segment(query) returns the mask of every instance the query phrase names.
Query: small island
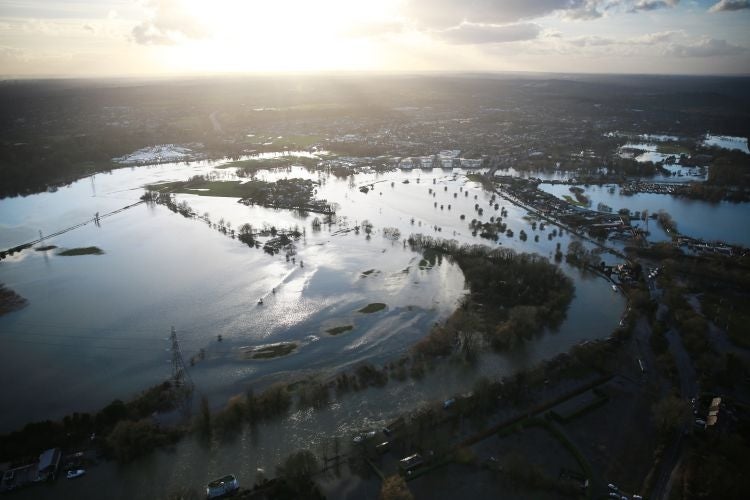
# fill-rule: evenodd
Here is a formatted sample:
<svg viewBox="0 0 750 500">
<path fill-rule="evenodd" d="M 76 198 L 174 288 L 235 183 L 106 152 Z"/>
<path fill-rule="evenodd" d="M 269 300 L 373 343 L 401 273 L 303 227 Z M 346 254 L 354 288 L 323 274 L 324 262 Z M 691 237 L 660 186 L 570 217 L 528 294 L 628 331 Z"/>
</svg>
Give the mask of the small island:
<svg viewBox="0 0 750 500">
<path fill-rule="evenodd" d="M 374 313 L 382 310 L 386 308 L 386 304 L 382 303 L 371 303 L 356 312 L 367 314 Z"/>
<path fill-rule="evenodd" d="M 64 250 L 57 253 L 58 256 L 69 256 L 92 255 L 101 255 L 105 253 L 103 250 L 98 247 L 94 246 L 88 247 L 81 247 L 70 249 Z"/>
<path fill-rule="evenodd" d="M 346 332 L 350 331 L 354 329 L 354 325 L 345 325 L 343 326 L 339 326 L 327 329 L 326 332 L 327 333 L 333 336 L 339 335 Z"/>
<path fill-rule="evenodd" d="M 269 359 L 286 356 L 294 351 L 297 347 L 297 343 L 293 342 L 284 342 L 280 343 L 256 347 L 243 349 L 243 359 Z"/>
</svg>

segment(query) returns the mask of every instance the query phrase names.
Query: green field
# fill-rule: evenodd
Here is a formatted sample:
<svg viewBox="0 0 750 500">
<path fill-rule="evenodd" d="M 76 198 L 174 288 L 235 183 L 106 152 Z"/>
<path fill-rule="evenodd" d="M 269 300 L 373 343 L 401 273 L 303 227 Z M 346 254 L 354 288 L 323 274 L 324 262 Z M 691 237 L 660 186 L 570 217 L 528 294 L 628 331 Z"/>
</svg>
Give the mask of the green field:
<svg viewBox="0 0 750 500">
<path fill-rule="evenodd" d="M 242 198 L 252 196 L 256 190 L 252 183 L 241 184 L 240 181 L 212 181 L 205 180 L 201 181 L 175 182 L 147 186 L 150 190 L 176 193 L 191 194 L 203 196 L 230 197 Z"/>
</svg>

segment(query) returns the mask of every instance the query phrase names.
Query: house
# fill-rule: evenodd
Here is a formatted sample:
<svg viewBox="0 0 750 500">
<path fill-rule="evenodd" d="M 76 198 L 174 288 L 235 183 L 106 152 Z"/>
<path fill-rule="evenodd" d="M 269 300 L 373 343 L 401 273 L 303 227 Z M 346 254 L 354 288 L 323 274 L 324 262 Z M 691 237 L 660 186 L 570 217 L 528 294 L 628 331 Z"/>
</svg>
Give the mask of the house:
<svg viewBox="0 0 750 500">
<path fill-rule="evenodd" d="M 53 448 L 45 451 L 39 456 L 38 468 L 36 481 L 45 481 L 49 479 L 54 479 L 60 464 L 61 458 L 61 450 L 58 448 Z"/>
</svg>

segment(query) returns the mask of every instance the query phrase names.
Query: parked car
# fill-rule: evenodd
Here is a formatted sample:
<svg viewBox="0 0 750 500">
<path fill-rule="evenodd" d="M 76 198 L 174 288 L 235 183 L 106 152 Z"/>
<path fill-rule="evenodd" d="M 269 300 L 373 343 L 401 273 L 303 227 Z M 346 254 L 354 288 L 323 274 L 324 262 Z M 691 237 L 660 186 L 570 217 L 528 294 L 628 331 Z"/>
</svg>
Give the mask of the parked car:
<svg viewBox="0 0 750 500">
<path fill-rule="evenodd" d="M 206 498 L 210 499 L 219 498 L 233 494 L 239 490 L 239 483 L 235 476 L 230 474 L 210 482 L 207 486 L 206 491 Z"/>
<path fill-rule="evenodd" d="M 399 461 L 399 468 L 404 472 L 409 472 L 415 469 L 424 464 L 424 461 L 420 454 L 414 454 L 404 458 Z"/>
<path fill-rule="evenodd" d="M 82 476 L 86 473 L 85 469 L 74 469 L 67 471 L 66 475 L 67 479 L 72 479 L 77 478 Z"/>
</svg>

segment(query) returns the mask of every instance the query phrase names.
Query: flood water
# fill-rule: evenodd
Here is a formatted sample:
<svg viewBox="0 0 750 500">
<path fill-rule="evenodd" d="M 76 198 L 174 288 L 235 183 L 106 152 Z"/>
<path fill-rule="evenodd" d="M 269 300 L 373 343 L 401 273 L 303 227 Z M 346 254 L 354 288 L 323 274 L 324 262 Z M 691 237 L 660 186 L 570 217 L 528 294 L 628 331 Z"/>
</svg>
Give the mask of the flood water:
<svg viewBox="0 0 750 500">
<path fill-rule="evenodd" d="M 603 203 L 611 207 L 614 212 L 626 208 L 633 212 L 647 210 L 651 215 L 661 210 L 668 212 L 677 223 L 677 229 L 684 235 L 711 241 L 719 240 L 738 245 L 750 246 L 750 231 L 748 231 L 748 222 L 750 218 L 750 203 L 734 203 L 725 201 L 714 203 L 671 196 L 666 194 L 640 193 L 629 195 L 622 195 L 618 186 L 600 185 L 593 185 L 584 188 L 584 193 L 591 201 L 591 207 L 596 208 L 599 203 Z M 538 188 L 560 198 L 570 193 L 568 185 L 556 185 L 541 183 Z M 648 229 L 651 234 L 649 239 L 653 241 L 664 241 L 672 239 L 652 219 L 649 223 Z M 609 189 L 614 187 L 614 192 L 610 194 Z"/>
<path fill-rule="evenodd" d="M 25 251 L 0 263 L 0 281 L 30 301 L 26 308 L 0 318 L 0 334 L 6 346 L 1 355 L 0 378 L 15 381 L 4 386 L 0 431 L 15 429 L 30 420 L 57 418 L 74 411 L 95 411 L 116 398 L 126 399 L 170 376 L 168 334 L 175 326 L 186 361 L 203 349 L 207 358 L 189 369 L 199 394 L 206 395 L 213 407 L 222 405 L 232 395 L 279 380 L 291 380 L 307 375 L 325 376 L 364 360 L 377 364 L 398 358 L 436 322 L 449 316 L 465 292 L 461 269 L 444 259 L 433 268 L 419 268 L 420 256 L 402 245 L 408 234 L 421 233 L 464 242 L 506 246 L 551 257 L 558 242 L 564 251 L 570 240 L 567 234 L 548 240 L 552 225 L 533 231 L 526 212 L 498 199 L 509 213 L 504 219 L 517 235 L 492 242 L 470 235 L 468 221 L 499 215 L 480 186 L 468 181 L 461 170 L 445 169 L 360 173 L 346 180 L 294 167 L 258 173 L 264 179 L 307 177 L 321 182 L 317 196 L 338 203 L 338 222 L 314 232 L 311 222 L 315 216 L 242 205 L 233 199 L 178 194 L 200 214 L 207 212 L 213 222 L 223 218 L 235 228 L 246 222 L 260 228 L 264 223 L 281 228 L 297 226 L 306 234 L 297 244 L 296 264 L 251 248 L 222 234 L 200 220 L 183 218 L 161 206 L 141 205 L 44 242 L 66 248 L 97 245 L 105 255 L 64 257 L 48 252 Z M 503 355 L 486 354 L 473 369 L 446 364 L 421 381 L 392 382 L 386 387 L 349 395 L 322 411 L 297 412 L 217 450 L 207 450 L 187 439 L 173 452 L 158 452 L 151 460 L 127 467 L 105 466 L 98 480 L 120 483 L 125 498 L 147 497 L 177 485 L 200 485 L 230 469 L 246 484 L 252 482 L 256 466 L 270 468 L 294 449 L 315 447 L 335 436 L 349 437 L 357 430 L 380 423 L 422 403 L 468 390 L 476 377 L 506 375 L 562 353 L 581 340 L 607 337 L 616 326 L 624 308 L 624 298 L 612 291 L 607 281 L 561 265 L 574 281 L 577 293 L 559 330 L 541 335 L 517 350 Z M 232 169 L 215 170 L 212 162 L 121 169 L 84 179 L 56 192 L 0 201 L 0 247 L 10 247 L 77 223 L 137 201 L 148 183 L 186 179 L 209 171 L 231 179 Z M 289 356 L 268 360 L 242 360 L 241 347 L 294 340 L 299 348 Z M 367 315 L 356 311 L 371 302 L 385 302 L 387 310 Z M 349 230 L 366 219 L 374 225 L 371 237 Z M 325 332 L 328 328 L 353 324 L 354 330 L 335 337 Z M 393 242 L 382 235 L 384 227 L 398 228 L 402 238 Z M 77 487 L 66 485 L 57 494 L 76 496 Z M 530 235 L 525 243 L 517 237 L 522 228 Z M 358 190 L 363 184 L 373 187 L 366 195 Z M 474 204 L 482 206 L 485 214 L 479 217 Z"/>
</svg>

